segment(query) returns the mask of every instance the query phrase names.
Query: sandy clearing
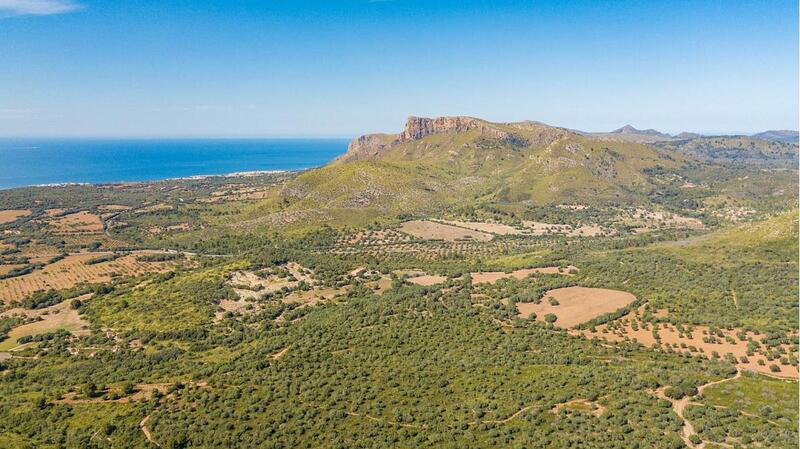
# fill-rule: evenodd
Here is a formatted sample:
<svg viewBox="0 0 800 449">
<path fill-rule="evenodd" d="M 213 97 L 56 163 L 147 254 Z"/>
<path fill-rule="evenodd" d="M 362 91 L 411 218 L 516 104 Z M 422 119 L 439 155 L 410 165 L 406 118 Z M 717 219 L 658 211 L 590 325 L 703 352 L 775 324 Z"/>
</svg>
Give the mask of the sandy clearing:
<svg viewBox="0 0 800 449">
<path fill-rule="evenodd" d="M 382 276 L 378 281 L 371 285 L 371 287 L 376 286 L 375 293 L 381 295 L 391 288 L 392 284 L 392 279 L 386 276 Z"/>
<path fill-rule="evenodd" d="M 657 332 L 663 346 L 669 345 L 675 351 L 685 352 L 690 351 L 690 346 L 694 346 L 697 350 L 693 354 L 704 354 L 709 357 L 716 351 L 722 358 L 729 352 L 739 360 L 736 366 L 740 369 L 783 378 L 798 378 L 798 366 L 786 365 L 781 365 L 778 360 L 770 361 L 763 355 L 758 353 L 752 356 L 747 356 L 747 341 L 742 341 L 735 335 L 740 329 L 721 329 L 724 337 L 718 338 L 718 342 L 704 342 L 703 338 L 708 336 L 709 326 L 695 326 L 693 331 L 681 334 L 674 326 L 668 323 L 660 323 Z M 595 333 L 590 330 L 572 332 L 587 338 L 596 337 L 603 340 L 617 342 L 627 340 L 634 340 L 649 347 L 657 343 L 653 334 L 654 324 L 638 321 L 635 312 L 628 314 L 614 322 L 620 329 L 609 329 L 608 324 L 597 326 Z M 760 342 L 763 336 L 748 332 L 745 336 Z M 768 366 L 774 363 L 781 369 L 776 373 L 771 372 Z M 742 356 L 747 357 L 748 362 L 740 362 Z M 792 349 L 788 346 L 783 347 L 790 354 Z M 637 322 L 637 329 L 633 329 L 633 321 Z M 757 360 L 763 360 L 764 365 L 759 365 Z M 735 343 L 728 341 L 725 337 L 731 338 Z M 686 348 L 680 346 L 685 344 Z"/>
<path fill-rule="evenodd" d="M 615 311 L 626 306 L 637 299 L 633 294 L 623 291 L 597 288 L 577 287 L 565 287 L 546 292 L 539 304 L 529 303 L 516 303 L 519 311 L 519 316 L 526 318 L 535 312 L 537 320 L 544 321 L 544 316 L 551 313 L 557 316 L 555 326 L 563 328 L 570 328 L 578 324 L 583 323 L 603 314 Z M 560 305 L 551 305 L 547 298 L 555 298 Z"/>
<path fill-rule="evenodd" d="M 438 275 L 423 275 L 407 279 L 407 282 L 418 285 L 425 286 L 430 286 L 438 284 L 443 283 L 447 280 L 447 277 Z"/>
<path fill-rule="evenodd" d="M 27 216 L 31 214 L 31 210 L 24 209 L 26 210 L 0 210 L 0 224 L 9 223 L 15 221 L 20 218 Z"/>
<path fill-rule="evenodd" d="M 486 233 L 504 235 L 516 235 L 523 234 L 524 231 L 505 224 L 489 222 L 459 221 L 450 221 L 444 220 L 441 222 L 451 225 Z"/>
<path fill-rule="evenodd" d="M 19 345 L 17 341 L 20 337 L 27 336 L 31 336 L 63 329 L 69 331 L 74 335 L 88 335 L 90 331 L 88 329 L 89 323 L 81 318 L 77 310 L 72 309 L 69 305 L 70 301 L 65 301 L 57 305 L 49 307 L 45 309 L 33 311 L 29 310 L 14 309 L 4 312 L 3 316 L 11 315 L 19 313 L 29 316 L 40 316 L 42 320 L 13 328 L 8 334 L 8 338 L 0 343 L 0 350 L 11 350 Z M 88 299 L 92 294 L 80 296 L 83 299 Z"/>
<path fill-rule="evenodd" d="M 399 230 L 406 233 L 422 239 L 452 241 L 469 239 L 479 241 L 489 241 L 494 237 L 487 233 L 431 221 L 425 220 L 413 220 L 405 222 L 400 226 Z"/>
<path fill-rule="evenodd" d="M 510 278 L 523 279 L 532 274 L 538 273 L 545 274 L 556 274 L 569 275 L 571 270 L 578 270 L 578 268 L 570 264 L 567 268 L 553 267 L 548 267 L 525 269 L 516 270 L 510 273 L 502 272 L 477 272 L 471 273 L 472 285 L 476 285 L 482 283 L 488 283 L 493 284 L 501 279 Z"/>
</svg>

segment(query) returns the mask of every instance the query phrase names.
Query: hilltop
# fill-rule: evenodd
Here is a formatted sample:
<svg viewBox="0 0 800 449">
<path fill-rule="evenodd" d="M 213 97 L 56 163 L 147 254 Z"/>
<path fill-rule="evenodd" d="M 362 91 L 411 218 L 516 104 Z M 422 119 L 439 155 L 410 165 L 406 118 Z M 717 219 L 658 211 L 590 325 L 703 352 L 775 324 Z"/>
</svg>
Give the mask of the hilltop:
<svg viewBox="0 0 800 449">
<path fill-rule="evenodd" d="M 648 169 L 675 170 L 684 164 L 684 157 L 634 142 L 611 141 L 532 121 L 512 123 L 495 123 L 472 117 L 446 117 L 432 118 L 410 117 L 399 134 L 370 134 L 353 139 L 346 153 L 328 166 L 302 174 L 286 185 L 281 194 L 297 209 L 369 209 L 384 213 L 432 212 L 448 206 L 469 204 L 476 202 L 506 204 L 514 203 L 546 204 L 584 199 L 605 203 L 646 201 L 645 194 L 655 186 L 653 178 L 647 174 Z"/>
<path fill-rule="evenodd" d="M 800 139 L 798 131 L 786 130 L 769 130 L 759 133 L 755 134 L 751 137 L 755 138 L 779 142 L 792 143 L 797 144 L 799 139 Z"/>
</svg>

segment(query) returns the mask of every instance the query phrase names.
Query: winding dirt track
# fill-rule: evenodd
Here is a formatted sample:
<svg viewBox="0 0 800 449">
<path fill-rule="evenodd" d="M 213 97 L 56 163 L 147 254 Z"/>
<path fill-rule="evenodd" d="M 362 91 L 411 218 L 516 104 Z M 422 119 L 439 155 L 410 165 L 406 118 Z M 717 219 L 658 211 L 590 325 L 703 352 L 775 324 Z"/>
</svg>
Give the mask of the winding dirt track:
<svg viewBox="0 0 800 449">
<path fill-rule="evenodd" d="M 706 444 L 705 440 L 696 445 L 690 441 L 690 437 L 697 434 L 691 422 L 683 416 L 686 405 L 695 403 L 691 402 L 691 397 L 687 396 L 677 400 L 669 398 L 665 394 L 666 387 L 662 387 L 655 391 L 658 398 L 670 401 L 674 412 L 683 420 L 684 424 L 681 435 L 682 440 L 689 448 L 700 449 L 704 449 Z M 740 378 L 742 374 L 742 370 L 737 370 L 736 375 L 732 377 L 707 383 L 697 388 L 698 392 L 697 395 L 701 395 L 704 390 L 709 387 L 734 380 Z M 726 445 L 719 443 L 713 443 L 720 445 Z"/>
<path fill-rule="evenodd" d="M 146 426 L 147 421 L 150 419 L 150 415 L 147 415 L 140 421 L 139 426 L 148 441 L 158 447 L 161 447 L 153 438 L 149 430 Z"/>
</svg>

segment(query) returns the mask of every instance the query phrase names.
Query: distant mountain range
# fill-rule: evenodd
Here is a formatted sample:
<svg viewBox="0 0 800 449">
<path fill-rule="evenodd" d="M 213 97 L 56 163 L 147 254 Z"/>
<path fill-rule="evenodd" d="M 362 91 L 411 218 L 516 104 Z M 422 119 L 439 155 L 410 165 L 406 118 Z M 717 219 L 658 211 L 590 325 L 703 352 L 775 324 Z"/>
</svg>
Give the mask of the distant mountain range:
<svg viewBox="0 0 800 449">
<path fill-rule="evenodd" d="M 756 139 L 775 142 L 792 143 L 797 143 L 800 138 L 798 131 L 786 130 L 770 130 L 754 134 L 750 136 L 740 135 L 721 135 L 707 136 L 702 134 L 689 132 L 682 132 L 676 135 L 672 135 L 653 129 L 638 129 L 629 124 L 609 132 L 600 132 L 596 133 L 580 132 L 581 134 L 599 137 L 613 138 L 621 140 L 649 143 L 677 140 L 687 140 L 708 137 L 748 137 Z"/>
</svg>

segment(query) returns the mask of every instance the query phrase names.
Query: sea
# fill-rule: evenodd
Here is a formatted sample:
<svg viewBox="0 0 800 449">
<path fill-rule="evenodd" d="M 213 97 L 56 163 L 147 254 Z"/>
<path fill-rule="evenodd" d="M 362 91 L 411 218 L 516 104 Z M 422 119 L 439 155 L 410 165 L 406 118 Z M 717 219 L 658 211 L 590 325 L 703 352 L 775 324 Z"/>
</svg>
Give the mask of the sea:
<svg viewBox="0 0 800 449">
<path fill-rule="evenodd" d="M 198 139 L 66 139 L 0 138 L 0 189 L 37 185 L 46 185 L 68 183 L 106 183 L 155 180 L 246 172 L 307 169 L 324 165 L 347 150 L 348 139 L 342 138 Z"/>
</svg>

